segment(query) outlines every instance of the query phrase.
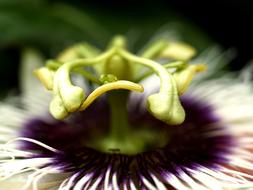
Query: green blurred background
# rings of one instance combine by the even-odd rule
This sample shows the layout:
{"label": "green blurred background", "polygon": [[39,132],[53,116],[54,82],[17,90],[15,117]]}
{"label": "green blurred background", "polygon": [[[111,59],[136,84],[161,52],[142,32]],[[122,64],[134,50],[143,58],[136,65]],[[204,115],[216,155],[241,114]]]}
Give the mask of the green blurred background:
{"label": "green blurred background", "polygon": [[100,47],[103,48],[113,35],[118,34],[124,34],[128,36],[132,43],[132,49],[137,50],[159,29],[168,27],[176,34],[180,34],[186,42],[190,43],[200,51],[202,51],[211,45],[218,43],[226,49],[232,47],[237,51],[237,55],[229,67],[232,70],[237,70],[243,67],[252,57],[253,31],[250,26],[252,22],[253,16],[252,9],[253,5],[250,1],[242,0],[205,1],[191,0],[174,0],[170,1],[160,0],[150,1],[112,0],[108,1],[90,0],[86,1],[76,0],[69,1],[65,0],[61,1],[37,0],[0,0],[0,88],[0,96],[5,96],[8,91],[15,89],[18,93],[18,72],[21,54],[23,49],[28,47],[32,47],[41,51],[46,58],[54,57],[63,48],[76,42],[87,41]]}

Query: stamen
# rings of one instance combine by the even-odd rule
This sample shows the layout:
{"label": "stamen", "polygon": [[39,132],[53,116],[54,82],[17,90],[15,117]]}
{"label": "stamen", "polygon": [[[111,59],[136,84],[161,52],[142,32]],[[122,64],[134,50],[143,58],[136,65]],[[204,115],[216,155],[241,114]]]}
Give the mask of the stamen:
{"label": "stamen", "polygon": [[90,58],[98,56],[98,55],[100,52],[99,50],[90,44],[89,45],[86,41],[85,43],[78,44],[64,50],[57,58],[57,60],[62,62],[71,61],[71,60],[79,58],[79,57]]}
{"label": "stamen", "polygon": [[149,46],[146,50],[145,48],[145,51],[141,54],[141,58],[142,57],[150,59],[153,59],[159,52],[165,48],[168,44],[166,41],[162,40],[159,40],[154,42],[150,45]]}
{"label": "stamen", "polygon": [[45,67],[42,67],[42,68],[35,70],[34,73],[36,76],[46,88],[46,89],[51,90],[53,90],[53,82],[54,72]]}
{"label": "stamen", "polygon": [[[74,68],[76,69],[73,69],[73,72],[77,73],[81,75],[85,78],[95,83],[100,84],[101,84],[99,80],[93,75],[87,71],[83,69],[78,68]],[[57,71],[63,64],[64,63],[57,60],[49,60],[48,62],[47,60],[46,67],[50,70]]]}
{"label": "stamen", "polygon": [[[166,64],[163,64],[163,67],[167,69],[172,69],[170,68],[176,69],[176,70],[185,68],[185,67],[189,64],[183,61],[176,61],[174,62],[170,62]],[[136,79],[137,82],[138,80],[138,82],[144,79],[150,75],[154,73],[154,71],[147,71],[147,72],[143,74]]]}
{"label": "stamen", "polygon": [[180,103],[177,90],[176,83],[172,76],[163,66],[158,63],[154,61],[136,56],[124,50],[118,50],[119,54],[128,59],[134,62],[141,64],[150,68],[154,70],[154,71],[159,77],[161,82],[160,85],[160,89],[159,93],[153,94],[148,97],[148,107],[150,111],[156,118],[165,122],[168,124],[175,125],[181,124],[184,121],[185,117],[185,113],[183,108]]}
{"label": "stamen", "polygon": [[46,62],[46,66],[45,64],[46,68],[47,68],[51,70],[57,71],[56,70],[63,65],[63,62],[61,62],[57,60],[49,60]]}
{"label": "stamen", "polygon": [[79,108],[83,100],[85,95],[83,89],[77,86],[72,85],[69,74],[69,68],[67,64],[65,64],[57,70],[55,74],[54,83],[54,94],[62,99],[63,104],[65,108],[68,112],[73,112]]}
{"label": "stamen", "polygon": [[180,95],[181,95],[186,91],[192,80],[195,75],[199,72],[205,71],[207,67],[205,64],[198,64],[196,65],[189,65],[184,69],[175,73],[173,75],[175,79],[177,84],[177,88]]}
{"label": "stamen", "polygon": [[168,68],[166,69],[170,68],[174,68],[179,69],[185,68],[188,64],[187,62],[183,61],[174,61],[176,62],[171,62],[163,65],[163,67]]}
{"label": "stamen", "polygon": [[92,82],[97,84],[100,85],[101,85],[100,79],[99,81],[97,78],[97,77],[87,71],[83,69],[74,69],[73,72],[75,72],[81,75],[85,78],[89,80],[89,81],[93,81]]}
{"label": "stamen", "polygon": [[190,59],[196,54],[196,50],[191,46],[184,43],[178,42],[169,42],[167,46],[163,51],[162,50],[158,57],[163,58],[170,58],[178,60],[186,61]]}
{"label": "stamen", "polygon": [[71,70],[77,67],[87,66],[95,64],[102,62],[113,54],[115,50],[113,48],[95,58],[91,59],[79,59],[65,63],[56,71],[54,79],[54,97],[50,105],[50,111],[53,116],[58,119],[62,119],[66,117],[67,116],[69,112],[74,112],[79,109],[84,99],[84,93],[83,89],[77,86],[73,86],[70,80],[70,78],[69,74]]}
{"label": "stamen", "polygon": [[63,119],[69,115],[69,113],[66,109],[61,98],[59,96],[55,95],[51,101],[49,108],[49,110],[53,117],[60,120],[61,119]]}

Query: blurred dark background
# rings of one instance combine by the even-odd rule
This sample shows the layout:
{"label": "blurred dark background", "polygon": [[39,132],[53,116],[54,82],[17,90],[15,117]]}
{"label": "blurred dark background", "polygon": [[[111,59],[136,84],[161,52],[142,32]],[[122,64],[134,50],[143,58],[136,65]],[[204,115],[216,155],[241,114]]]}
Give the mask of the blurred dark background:
{"label": "blurred dark background", "polygon": [[232,70],[239,70],[252,59],[253,29],[252,25],[253,21],[253,2],[249,0],[209,0],[205,1],[195,0],[157,0],[153,1],[149,0],[141,0],[137,1],[131,0],[90,0],[86,1],[78,0],[64,0],[60,1],[38,0],[0,0],[0,75],[0,95],[5,94],[8,90],[17,88],[18,84],[18,72],[21,53],[24,48],[29,47],[33,47],[39,50],[48,58],[56,55],[60,50],[69,45],[81,41],[88,41],[100,47],[104,46],[114,34],[122,33],[136,37],[135,41],[137,50],[143,42],[147,41],[152,34],[167,23],[172,26],[182,35],[184,40],[196,46],[200,51],[213,44],[220,44],[224,49],[233,48],[236,50],[237,54],[228,67]]}

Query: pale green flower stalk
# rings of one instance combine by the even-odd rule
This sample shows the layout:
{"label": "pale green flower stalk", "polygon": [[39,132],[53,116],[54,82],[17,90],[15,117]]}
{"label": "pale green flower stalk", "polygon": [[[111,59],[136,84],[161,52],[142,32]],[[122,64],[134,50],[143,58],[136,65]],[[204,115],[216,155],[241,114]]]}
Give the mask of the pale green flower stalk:
{"label": "pale green flower stalk", "polygon": [[[141,52],[136,54],[127,49],[127,40],[122,36],[116,36],[104,51],[84,42],[65,49],[57,58],[45,62],[33,51],[26,52],[23,57],[22,84],[23,94],[15,104],[1,103],[0,108],[0,133],[0,188],[11,190],[44,190],[87,190],[186,190],[236,190],[253,188],[253,156],[252,149],[253,99],[250,67],[246,68],[239,79],[230,73],[214,80],[210,77],[215,73],[222,58],[215,50],[210,50],[195,58],[196,50],[188,44],[161,38],[150,43]],[[44,86],[39,85],[32,72]]]}

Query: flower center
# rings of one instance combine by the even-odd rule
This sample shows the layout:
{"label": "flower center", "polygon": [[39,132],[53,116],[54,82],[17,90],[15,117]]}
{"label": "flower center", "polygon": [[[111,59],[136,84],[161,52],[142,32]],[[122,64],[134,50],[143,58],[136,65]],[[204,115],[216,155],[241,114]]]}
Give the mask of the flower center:
{"label": "flower center", "polygon": [[[128,111],[128,126],[126,135],[121,133],[117,134],[115,137],[109,138],[112,130],[110,127],[111,118],[109,103],[103,98],[98,100],[88,109],[83,112],[73,114],[68,120],[60,121],[49,119],[35,119],[27,123],[21,132],[20,136],[37,140],[62,152],[58,154],[47,150],[33,143],[25,142],[21,145],[21,150],[32,150],[44,157],[54,157],[57,163],[61,165],[66,164],[66,171],[76,168],[80,169],[83,165],[92,166],[97,170],[97,165],[89,164],[95,161],[99,164],[104,163],[103,168],[110,159],[116,171],[121,163],[126,170],[133,171],[142,171],[142,167],[159,172],[159,168],[163,168],[166,166],[168,170],[177,170],[173,166],[186,167],[194,167],[199,164],[212,168],[217,163],[225,163],[226,157],[234,146],[234,139],[222,124],[210,105],[192,97],[184,96],[181,100],[187,115],[183,124],[179,126],[171,126],[154,118],[150,113],[145,110],[140,109],[141,103],[137,102]],[[129,165],[125,166],[126,162]]]}
{"label": "flower center", "polygon": [[127,108],[127,102],[129,93],[126,91],[115,91],[111,92],[107,95],[110,108],[110,127],[107,133],[93,139],[86,144],[89,146],[100,151],[108,153],[116,153],[128,155],[133,155],[147,151],[154,148],[161,147],[168,142],[168,138],[166,134],[162,135],[159,130],[149,129],[147,126],[139,128],[131,125],[129,116]]}
{"label": "flower center", "polygon": [[[149,147],[160,147],[167,143],[168,139],[168,135],[161,135],[161,131],[143,126],[145,129],[137,129],[129,123],[127,104],[129,93],[127,90],[142,93],[146,89],[140,84],[140,80],[152,74],[156,74],[161,81],[158,87],[158,92],[148,95],[146,102],[146,109],[157,119],[169,125],[179,125],[183,123],[185,118],[185,111],[182,106],[179,98],[185,91],[196,73],[205,70],[205,65],[201,64],[197,65],[191,65],[187,62],[195,53],[194,48],[180,43],[169,42],[166,40],[159,40],[148,48],[140,55],[134,55],[127,50],[125,37],[120,36],[116,36],[109,45],[108,49],[101,54],[96,48],[89,45],[82,45],[71,48],[65,52],[56,60],[52,60],[47,62],[46,66],[34,72],[47,89],[52,91],[53,97],[49,107],[49,110],[53,117],[59,120],[65,119],[70,115],[75,112],[86,110],[101,94],[106,94],[109,105],[110,117],[109,129],[107,133],[98,134],[93,139],[85,141],[85,145],[104,152],[116,152],[128,155],[136,154],[147,151]],[[77,73],[83,75],[85,79],[89,80],[91,85],[90,90],[87,96],[83,88],[72,83],[71,78],[71,73]],[[161,59],[165,59],[166,63],[162,64],[157,61]]]}

